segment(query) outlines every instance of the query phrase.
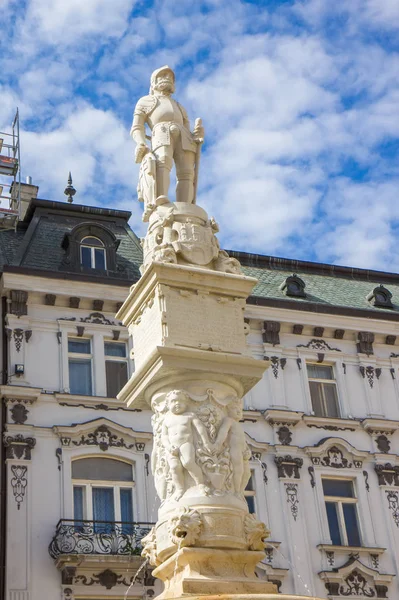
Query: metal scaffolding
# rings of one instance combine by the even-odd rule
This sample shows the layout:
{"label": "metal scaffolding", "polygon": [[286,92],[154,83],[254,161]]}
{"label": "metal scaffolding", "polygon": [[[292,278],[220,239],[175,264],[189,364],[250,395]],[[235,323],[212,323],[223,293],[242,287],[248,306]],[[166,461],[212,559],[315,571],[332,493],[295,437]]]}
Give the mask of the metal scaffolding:
{"label": "metal scaffolding", "polygon": [[[0,132],[0,229],[16,229],[20,214],[21,174],[20,146],[19,111],[18,107],[11,128],[11,132]],[[11,177],[11,183],[8,183]]]}

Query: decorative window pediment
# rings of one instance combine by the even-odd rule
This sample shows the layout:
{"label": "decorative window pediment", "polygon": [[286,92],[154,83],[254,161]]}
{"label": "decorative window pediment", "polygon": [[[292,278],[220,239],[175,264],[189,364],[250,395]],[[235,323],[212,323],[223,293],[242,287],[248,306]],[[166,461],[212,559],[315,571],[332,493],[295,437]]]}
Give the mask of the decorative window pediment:
{"label": "decorative window pediment", "polygon": [[145,444],[152,440],[152,434],[143,432],[137,432],[131,429],[118,424],[105,418],[102,418],[68,427],[60,426],[55,426],[53,429],[59,437],[63,447],[75,448],[82,447],[96,447],[105,452],[112,448],[121,448],[129,450],[135,450],[139,452],[143,452],[145,448]]}
{"label": "decorative window pediment", "polygon": [[339,568],[332,569],[331,571],[323,571],[318,574],[323,581],[330,597],[335,598],[388,598],[388,585],[392,581],[393,575],[387,574],[382,574],[378,571],[370,568],[365,565],[357,558],[351,557],[346,563]]}
{"label": "decorative window pediment", "polygon": [[317,445],[305,448],[306,452],[311,458],[313,465],[337,469],[352,468],[360,469],[363,465],[363,461],[368,457],[369,453],[364,451],[359,451],[347,441],[341,438],[330,437],[320,440]]}

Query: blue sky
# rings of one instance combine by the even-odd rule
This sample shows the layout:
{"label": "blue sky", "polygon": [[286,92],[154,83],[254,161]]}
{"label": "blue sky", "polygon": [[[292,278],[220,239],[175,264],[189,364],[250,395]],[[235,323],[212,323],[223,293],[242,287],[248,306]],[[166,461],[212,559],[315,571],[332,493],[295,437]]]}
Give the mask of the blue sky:
{"label": "blue sky", "polygon": [[241,0],[165,0],[161,1],[99,0],[0,0],[0,131],[9,126],[17,105],[21,113],[22,172],[40,186],[39,197],[62,201],[69,169],[77,191],[74,202],[132,210],[131,225],[140,236],[145,232],[136,195],[137,167],[133,161],[134,146],[128,135],[135,101],[148,91],[150,73],[166,63],[175,68],[177,79],[176,97],[187,108],[192,122],[200,115],[207,131],[201,166],[198,200],[220,224],[220,241],[224,247],[266,254],[399,272],[399,0]]}

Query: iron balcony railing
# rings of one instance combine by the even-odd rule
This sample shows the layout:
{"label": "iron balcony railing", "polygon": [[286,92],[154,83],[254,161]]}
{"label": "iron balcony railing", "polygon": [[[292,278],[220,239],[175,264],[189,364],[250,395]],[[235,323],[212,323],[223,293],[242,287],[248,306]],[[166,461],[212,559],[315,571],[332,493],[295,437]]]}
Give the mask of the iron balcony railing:
{"label": "iron balcony railing", "polygon": [[61,555],[79,554],[90,555],[140,555],[142,548],[141,541],[155,524],[146,522],[142,523],[132,522],[117,522],[61,519],[58,523],[55,534],[49,546],[49,554],[54,560]]}

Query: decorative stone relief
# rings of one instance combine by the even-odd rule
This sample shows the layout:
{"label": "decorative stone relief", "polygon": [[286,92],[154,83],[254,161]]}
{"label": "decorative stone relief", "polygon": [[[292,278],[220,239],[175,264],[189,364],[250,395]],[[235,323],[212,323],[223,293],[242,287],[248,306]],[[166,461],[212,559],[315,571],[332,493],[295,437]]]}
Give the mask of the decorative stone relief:
{"label": "decorative stone relief", "polygon": [[330,566],[334,566],[335,564],[335,556],[334,552],[330,551],[326,551],[327,564]]}
{"label": "decorative stone relief", "polygon": [[301,335],[303,331],[304,326],[301,324],[297,324],[293,325],[293,334],[297,335]]}
{"label": "decorative stone relief", "polygon": [[17,509],[19,510],[22,503],[24,499],[27,485],[27,480],[26,476],[27,472],[27,466],[23,465],[11,465],[11,471],[13,475],[11,479],[11,484],[14,498],[17,503]]}
{"label": "decorative stone relief", "polygon": [[263,342],[272,344],[274,346],[280,344],[280,339],[279,335],[280,329],[280,323],[273,321],[264,321],[262,330]]}
{"label": "decorative stone relief", "polygon": [[371,366],[366,366],[361,365],[359,368],[361,374],[363,378],[367,378],[370,388],[373,388],[374,384],[374,376],[376,376],[378,380],[381,374],[381,369],[379,368],[375,368]]}
{"label": "decorative stone relief", "polygon": [[250,514],[245,517],[244,523],[244,527],[247,538],[248,546],[250,550],[258,551],[259,550],[263,551],[265,547],[266,539],[270,536],[270,531],[266,527],[264,523],[258,520],[254,514]]}
{"label": "decorative stone relief", "polygon": [[300,469],[303,464],[303,459],[290,456],[292,455],[287,455],[283,456],[276,456],[274,460],[276,464],[279,478],[291,478],[300,479]]}
{"label": "decorative stone relief", "polygon": [[290,507],[291,513],[295,521],[296,521],[299,512],[298,484],[290,483],[286,483],[288,484],[284,484],[287,498],[287,502],[289,503]]}
{"label": "decorative stone relief", "polygon": [[313,489],[316,485],[314,471],[314,467],[310,466],[308,468],[309,475],[310,475],[311,486]]}
{"label": "decorative stone relief", "polygon": [[22,345],[23,339],[24,330],[20,328],[17,328],[13,330],[13,337],[15,345],[16,351],[19,353],[21,349]]}
{"label": "decorative stone relief", "polygon": [[285,358],[280,358],[276,356],[269,357],[265,356],[265,360],[270,360],[271,364],[271,369],[274,377],[278,379],[279,370],[279,366],[283,371],[286,365],[287,361],[287,359]]}
{"label": "decorative stone relief", "polygon": [[289,428],[288,426],[285,425],[281,426],[277,429],[277,434],[280,444],[285,445],[290,445],[292,441],[292,433]]}
{"label": "decorative stone relief", "polygon": [[383,453],[389,453],[390,451],[391,444],[389,439],[388,438],[385,434],[381,434],[376,437],[376,444],[379,451]]}
{"label": "decorative stone relief", "polygon": [[348,459],[344,457],[343,452],[337,446],[333,446],[327,450],[327,454],[322,459],[316,458],[316,457],[312,459],[313,464],[320,464],[323,466],[337,468],[352,468],[352,463]]}
{"label": "decorative stone relief", "polygon": [[45,305],[50,306],[54,306],[56,301],[56,295],[54,294],[45,294]]}
{"label": "decorative stone relief", "polygon": [[154,434],[154,447],[151,464],[157,492],[162,501],[169,499],[177,501],[188,492],[203,495],[232,493],[242,497],[250,475],[249,461],[251,453],[247,445],[244,432],[239,424],[242,417],[241,405],[236,398],[231,397],[219,402],[212,389],[208,389],[205,395],[194,395],[182,390],[172,390],[162,397],[152,402],[155,413],[152,418]]}
{"label": "decorative stone relief", "polygon": [[18,318],[22,316],[27,315],[27,308],[28,292],[21,290],[11,290],[10,295],[11,298],[10,313],[17,316]]}
{"label": "decorative stone relief", "polygon": [[358,332],[358,342],[357,347],[358,353],[366,354],[369,356],[373,354],[373,344],[375,337],[372,332]]}
{"label": "decorative stone relief", "polygon": [[29,412],[27,408],[21,403],[16,403],[18,404],[14,404],[10,410],[10,414],[12,419],[15,424],[24,424],[27,419]]}
{"label": "decorative stone relief", "polygon": [[377,474],[378,480],[379,485],[399,486],[399,466],[392,465],[391,463],[386,463],[384,464],[379,464],[375,465],[375,470]]}
{"label": "decorative stone relief", "polygon": [[[345,579],[345,584],[341,585],[337,582],[327,582],[325,586],[329,594],[336,596],[351,596],[374,597],[376,596],[375,592],[368,584],[366,579],[362,576],[360,572],[355,570]],[[379,596],[383,598],[387,596]]]}
{"label": "decorative stone relief", "polygon": [[365,478],[365,483],[366,491],[369,492],[370,490],[370,486],[368,481],[369,477],[368,473],[365,469],[363,472],[364,480]]}
{"label": "decorative stone relief", "polygon": [[332,347],[326,342],[323,339],[313,338],[306,344],[300,344],[296,346],[298,347],[309,348],[314,350],[325,351],[327,350],[340,352],[342,351],[338,348]]}
{"label": "decorative stone relief", "polygon": [[171,517],[168,522],[168,532],[172,543],[179,547],[193,546],[200,535],[202,524],[201,516],[197,511],[184,507],[176,514]]}
{"label": "decorative stone relief", "polygon": [[107,451],[111,447],[117,447],[129,449],[137,448],[135,444],[127,444],[124,439],[113,433],[110,430],[106,425],[102,425],[93,432],[86,435],[82,435],[79,441],[75,440],[71,443],[76,446],[80,446],[84,445],[89,446],[99,446],[100,450]]}
{"label": "decorative stone relief", "polygon": [[111,320],[106,318],[101,312],[92,312],[86,317],[79,319],[84,323],[98,324],[107,325],[115,325],[115,322],[111,321]]}
{"label": "decorative stone relief", "polygon": [[78,584],[86,586],[91,586],[95,584],[98,584],[105,588],[109,590],[118,585],[130,586],[132,581],[133,577],[128,579],[122,574],[118,574],[110,569],[106,569],[98,574],[93,574],[93,576],[89,577],[85,575],[77,575],[75,578],[75,584]]}
{"label": "decorative stone relief", "polygon": [[378,570],[379,568],[379,555],[377,554],[373,554],[371,552],[370,556],[370,559],[372,568]]}
{"label": "decorative stone relief", "polygon": [[389,510],[392,512],[392,516],[395,524],[398,528],[399,526],[399,492],[390,490],[386,490],[387,499],[388,503]]}
{"label": "decorative stone relief", "polygon": [[31,450],[35,447],[36,441],[33,437],[24,438],[22,434],[18,434],[14,436],[5,435],[4,440],[4,445],[6,449],[6,458],[9,459],[27,460],[31,460]]}

